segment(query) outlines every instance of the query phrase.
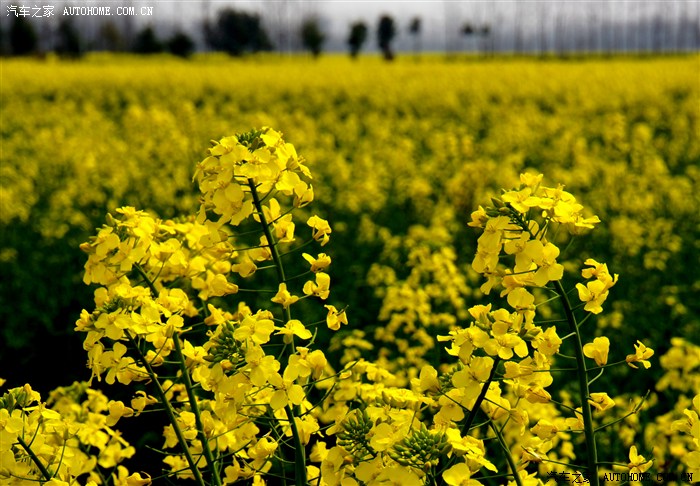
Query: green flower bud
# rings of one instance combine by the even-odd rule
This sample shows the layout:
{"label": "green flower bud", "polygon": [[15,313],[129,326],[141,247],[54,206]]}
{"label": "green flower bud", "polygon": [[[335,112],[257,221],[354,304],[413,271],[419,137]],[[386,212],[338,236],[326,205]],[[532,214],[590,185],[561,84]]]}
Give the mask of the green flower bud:
{"label": "green flower bud", "polygon": [[505,207],[505,203],[501,200],[495,197],[491,197],[491,202],[493,203],[494,207],[495,208],[499,209]]}
{"label": "green flower bud", "polygon": [[531,341],[533,340],[542,333],[542,329],[538,327],[534,327],[526,331],[524,329],[520,331],[521,338],[525,341]]}

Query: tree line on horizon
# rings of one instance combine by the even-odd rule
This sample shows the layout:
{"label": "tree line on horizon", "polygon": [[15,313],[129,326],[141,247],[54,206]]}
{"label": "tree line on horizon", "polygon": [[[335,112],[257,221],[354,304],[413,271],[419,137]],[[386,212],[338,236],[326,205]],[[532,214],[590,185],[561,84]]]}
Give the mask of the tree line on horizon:
{"label": "tree line on horizon", "polygon": [[[198,44],[192,36],[180,28],[168,36],[159,36],[155,27],[150,23],[134,33],[131,23],[120,27],[112,21],[106,21],[98,25],[91,18],[89,28],[81,30],[86,24],[78,25],[72,19],[61,19],[55,27],[41,26],[38,30],[27,17],[11,17],[9,27],[0,22],[0,56],[23,56],[54,52],[64,57],[77,58],[90,51],[130,52],[144,54],[168,52],[177,56],[188,57],[197,50]],[[214,18],[203,21],[200,30],[206,50],[220,51],[235,56],[274,50],[284,51],[289,46],[284,34],[270,35],[269,29],[259,14],[228,7],[218,11]],[[478,52],[486,54],[495,52],[494,32],[498,26],[485,22],[464,22],[457,25],[452,18],[445,34],[447,54],[458,51],[454,38],[458,36]],[[313,14],[305,16],[292,34],[297,37],[300,47],[317,57],[321,54],[328,39],[320,16]],[[384,59],[389,61],[395,58],[394,40],[399,32],[399,26],[392,16],[385,14],[379,17],[375,30],[377,44]],[[356,21],[349,24],[345,44],[351,57],[356,58],[365,47],[370,34],[370,26],[364,21]],[[410,21],[405,31],[412,38],[412,50],[416,55],[421,51],[423,27],[422,18],[415,16]],[[700,28],[693,29],[682,22],[678,27],[682,31],[677,36],[675,48],[670,51],[680,51],[684,49],[678,40],[689,36],[685,30],[690,29],[691,49],[697,49],[700,42]],[[649,27],[652,36],[648,50],[661,52],[662,36]],[[518,27],[514,35],[513,52],[525,52],[522,33]],[[540,52],[544,52],[547,43],[545,33],[539,32]],[[575,38],[574,50],[585,51],[586,42]],[[564,54],[565,50],[554,45],[553,53]],[[92,40],[82,30],[92,30]],[[277,36],[277,43],[271,40]]]}
{"label": "tree line on horizon", "polygon": [[[195,39],[180,29],[168,38],[159,37],[151,24],[140,29],[129,43],[129,35],[112,22],[105,22],[99,27],[98,42],[88,45],[77,26],[70,19],[62,19],[55,30],[51,33],[53,48],[49,50],[65,57],[76,58],[90,51],[132,52],[139,54],[150,54],[168,52],[176,56],[187,57],[196,51]],[[202,33],[207,49],[224,52],[235,56],[276,50],[259,14],[228,8],[220,11],[214,21],[205,21],[202,26]],[[2,56],[23,56],[40,54],[40,34],[28,18],[14,17],[8,29],[0,25]],[[327,39],[318,16],[310,16],[302,21],[298,34],[304,48],[316,57],[322,53],[324,44]],[[390,15],[382,15],[379,20],[377,31],[377,40],[384,57],[389,60],[393,59],[392,41],[397,33],[396,23]],[[350,27],[347,43],[351,57],[357,57],[368,39],[369,28],[365,22],[354,22]],[[420,19],[416,17],[411,25],[412,36],[420,34]]]}

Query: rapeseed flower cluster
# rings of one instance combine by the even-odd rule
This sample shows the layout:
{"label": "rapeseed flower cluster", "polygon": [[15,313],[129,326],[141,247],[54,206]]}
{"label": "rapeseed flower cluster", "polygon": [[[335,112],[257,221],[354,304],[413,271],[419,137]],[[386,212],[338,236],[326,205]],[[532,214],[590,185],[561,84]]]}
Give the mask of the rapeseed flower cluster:
{"label": "rapeseed flower cluster", "polygon": [[[242,478],[259,480],[280,458],[296,454],[319,433],[318,411],[308,396],[317,385],[322,390],[332,387],[337,377],[320,349],[312,349],[317,324],[324,323],[333,331],[349,323],[345,312],[328,303],[324,321],[311,323],[292,318],[292,307],[303,299],[316,298],[325,303],[330,294],[329,256],[304,254],[308,278],[293,295],[288,286],[297,283],[286,279],[280,245],[290,246],[287,254],[294,254],[296,237],[293,213],[313,201],[311,175],[292,145],[285,142],[278,132],[268,128],[216,141],[194,174],[202,193],[199,215],[168,221],[131,207],[120,208],[82,249],[88,254],[84,283],[100,285],[95,292],[95,311],[82,311],[75,330],[86,333],[84,344],[93,378],[111,383],[151,382],[152,395],[134,395],[131,408],[108,407],[111,414],[137,415],[157,403],[164,407],[171,424],[165,428],[163,450],[180,449],[162,459],[174,476],[222,484],[218,471],[223,471],[224,484]],[[232,306],[223,300],[241,293],[244,280],[264,270],[274,270],[279,284],[267,307],[252,311],[242,299]],[[315,214],[308,218],[309,242],[329,243],[330,224]],[[258,230],[245,232],[259,243],[248,246],[237,238],[235,228],[246,223]],[[302,461],[294,472],[297,482],[305,482],[308,473]],[[69,471],[70,478],[80,476],[84,471]],[[176,376],[169,372],[175,364]]]}
{"label": "rapeseed flower cluster", "polygon": [[121,435],[116,426],[121,418],[134,415],[134,410],[120,401],[109,400],[102,392],[89,388],[88,383],[75,383],[68,387],[56,388],[47,401],[41,401],[41,396],[28,385],[8,390],[0,399],[0,479],[3,484],[22,485],[41,483],[56,486],[75,484],[75,477],[83,477],[82,485],[96,486],[110,479],[114,484],[143,485],[152,483],[149,476],[131,472],[121,463],[134,455],[136,451]]}

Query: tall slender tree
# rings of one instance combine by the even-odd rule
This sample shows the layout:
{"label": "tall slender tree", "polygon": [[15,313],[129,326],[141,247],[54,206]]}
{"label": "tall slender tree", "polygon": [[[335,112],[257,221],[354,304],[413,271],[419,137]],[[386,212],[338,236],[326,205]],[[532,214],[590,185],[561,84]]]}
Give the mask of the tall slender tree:
{"label": "tall slender tree", "polygon": [[11,54],[20,56],[32,54],[38,49],[38,38],[36,33],[30,22],[23,17],[14,17],[9,33]]}
{"label": "tall slender tree", "polygon": [[61,55],[67,57],[75,58],[79,57],[82,53],[81,39],[78,31],[69,18],[60,21],[58,28],[58,38],[56,46],[56,52]]}
{"label": "tall slender tree", "polygon": [[162,43],[158,38],[153,27],[148,25],[139,32],[136,37],[133,44],[133,51],[140,54],[153,54],[164,51],[164,47]]}
{"label": "tall slender tree", "polygon": [[303,46],[311,52],[314,57],[318,57],[322,51],[323,44],[325,41],[325,36],[321,28],[319,18],[314,15],[303,20],[301,27],[301,37]]}
{"label": "tall slender tree", "polygon": [[189,57],[194,52],[195,46],[194,42],[191,37],[182,31],[177,31],[168,40],[166,44],[167,50],[172,54],[181,57]]}
{"label": "tall slender tree", "polygon": [[378,44],[383,54],[385,60],[390,61],[394,59],[394,53],[391,44],[396,34],[396,26],[393,18],[388,15],[382,15],[380,18],[377,31]]}
{"label": "tall slender tree", "polygon": [[110,51],[120,51],[124,50],[124,40],[119,28],[113,21],[109,20],[102,23],[99,28],[98,41],[97,45],[99,49]]}
{"label": "tall slender tree", "polygon": [[368,29],[366,23],[359,21],[352,24],[350,28],[349,36],[347,42],[349,46],[350,50],[350,54],[352,58],[356,58],[360,51],[367,38],[368,33]]}

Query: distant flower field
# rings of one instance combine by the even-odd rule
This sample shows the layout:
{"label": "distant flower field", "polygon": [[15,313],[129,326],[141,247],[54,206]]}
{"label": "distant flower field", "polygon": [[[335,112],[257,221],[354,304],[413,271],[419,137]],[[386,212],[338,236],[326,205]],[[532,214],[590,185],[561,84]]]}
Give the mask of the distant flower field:
{"label": "distant flower field", "polygon": [[[6,379],[0,401],[0,459],[0,484],[22,484],[21,477],[61,483],[145,484],[163,471],[204,484],[287,480],[317,484],[555,484],[561,472],[660,474],[679,485],[688,472],[700,479],[700,147],[698,57],[580,59],[576,60],[399,58],[396,62],[328,56],[317,60],[273,55],[236,60],[212,55],[190,60],[92,55],[81,61],[1,59],[0,264],[2,268],[0,378]],[[176,413],[148,447],[190,449],[151,466],[129,466],[140,451],[107,436],[157,401]],[[224,405],[238,375],[245,376],[251,423]],[[52,388],[89,380],[132,385],[114,401],[83,384],[48,393]],[[155,379],[149,365],[165,365],[182,360],[178,385]],[[21,419],[45,447],[36,460],[21,443]],[[28,410],[46,399],[54,412],[23,416],[17,400]],[[89,443],[80,406],[104,439]],[[42,392],[8,391],[29,382]],[[284,466],[306,449],[306,463]],[[151,381],[164,387],[161,396],[147,389]],[[56,343],[74,343],[69,358]],[[56,436],[77,436],[61,446]],[[589,448],[594,433],[598,456]]]}

